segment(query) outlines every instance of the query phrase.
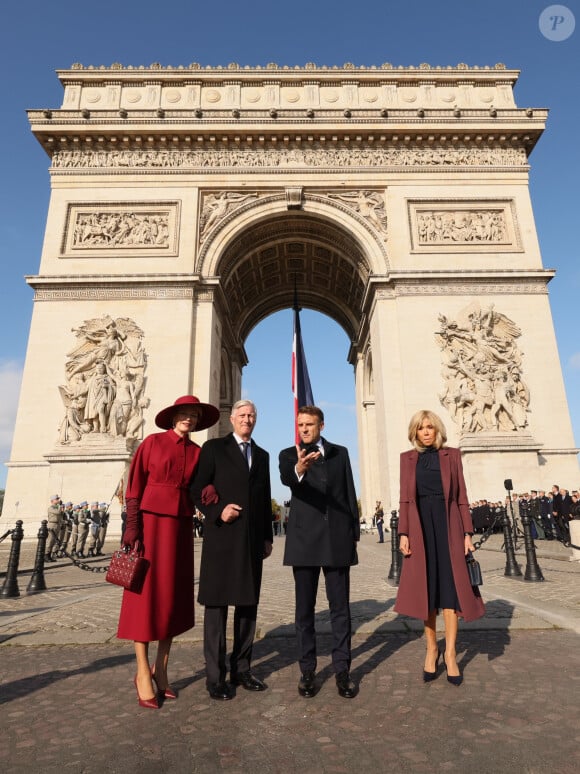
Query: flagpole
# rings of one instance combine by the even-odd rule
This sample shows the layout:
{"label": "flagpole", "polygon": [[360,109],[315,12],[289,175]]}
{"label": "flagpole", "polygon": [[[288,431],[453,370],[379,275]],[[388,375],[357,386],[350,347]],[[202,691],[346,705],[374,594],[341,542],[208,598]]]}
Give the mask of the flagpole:
{"label": "flagpole", "polygon": [[314,400],[303,346],[300,323],[300,307],[298,301],[296,278],[296,274],[294,277],[294,292],[293,309],[294,313],[293,328],[292,371],[292,389],[294,397],[295,441],[297,445],[301,442],[297,426],[297,420],[298,410],[301,406],[308,405],[314,405]]}

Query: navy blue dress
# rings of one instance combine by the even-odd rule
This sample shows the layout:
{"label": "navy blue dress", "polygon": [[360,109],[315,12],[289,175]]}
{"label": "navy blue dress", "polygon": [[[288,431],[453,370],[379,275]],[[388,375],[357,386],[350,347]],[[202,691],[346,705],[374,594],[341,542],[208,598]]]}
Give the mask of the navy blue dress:
{"label": "navy blue dress", "polygon": [[425,546],[428,592],[428,607],[429,611],[447,608],[459,611],[459,604],[452,571],[448,540],[447,517],[438,455],[436,447],[427,447],[418,457],[416,473],[417,499]]}

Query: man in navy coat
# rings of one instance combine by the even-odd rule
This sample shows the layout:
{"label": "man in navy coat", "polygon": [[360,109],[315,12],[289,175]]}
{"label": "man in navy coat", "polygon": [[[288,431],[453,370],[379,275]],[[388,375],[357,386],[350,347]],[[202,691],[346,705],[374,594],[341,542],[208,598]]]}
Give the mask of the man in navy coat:
{"label": "man in navy coat", "polygon": [[298,410],[297,423],[301,444],[281,451],[278,459],[282,483],[290,488],[292,493],[283,564],[293,567],[296,604],[295,621],[301,677],[298,688],[300,695],[309,698],[315,695],[316,646],[315,607],[320,570],[324,573],[333,636],[332,659],[339,696],[352,699],[358,691],[350,676],[351,655],[350,580],[350,566],[358,562],[356,544],[360,536],[359,514],[348,452],[346,448],[330,443],[320,436],[325,423],[323,413],[317,406],[304,406]]}

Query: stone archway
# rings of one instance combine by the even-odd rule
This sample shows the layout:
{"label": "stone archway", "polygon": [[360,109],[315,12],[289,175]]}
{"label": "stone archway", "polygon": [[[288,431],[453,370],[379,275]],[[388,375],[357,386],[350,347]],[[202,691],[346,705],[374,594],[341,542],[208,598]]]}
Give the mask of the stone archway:
{"label": "stone archway", "polygon": [[72,67],[57,74],[65,90],[61,108],[28,111],[33,133],[50,158],[51,196],[39,273],[26,279],[34,291],[34,307],[2,516],[26,518],[35,530],[52,493],[74,500],[109,500],[123,478],[134,448],[144,434],[154,431],[155,410],[187,391],[221,405],[224,424],[232,402],[240,396],[245,336],[267,314],[291,306],[295,279],[302,305],[328,314],[343,327],[351,343],[347,359],[354,365],[363,509],[368,514],[379,498],[386,509],[397,507],[399,452],[407,447],[408,416],[423,407],[439,409],[447,426],[450,442],[463,450],[468,487],[474,497],[498,498],[504,478],[512,477],[519,491],[578,480],[578,465],[546,288],[555,272],[543,268],[528,188],[529,158],[547,120],[547,110],[516,107],[513,91],[519,73],[504,67],[354,67],[251,67],[204,68],[194,63],[187,67]]}
{"label": "stone archway", "polygon": [[[277,195],[241,201],[228,218],[214,223],[212,236],[204,243],[198,264],[199,271],[208,278],[219,277],[220,292],[227,300],[227,304],[218,304],[219,330],[227,332],[228,344],[221,350],[229,353],[227,365],[237,373],[233,381],[241,385],[243,368],[246,364],[243,343],[252,329],[272,313],[292,307],[296,289],[301,307],[324,313],[342,327],[351,343],[346,356],[353,367],[353,383],[356,388],[360,333],[363,327],[363,303],[371,277],[386,271],[385,246],[368,224],[339,200],[330,196],[300,197],[300,206],[288,207],[287,196]],[[359,452],[363,460],[374,441],[369,440],[368,404],[357,406],[357,420],[359,428]],[[378,484],[371,477],[361,481],[361,500],[366,506]],[[232,401],[222,403],[222,430],[227,431],[226,417]]]}

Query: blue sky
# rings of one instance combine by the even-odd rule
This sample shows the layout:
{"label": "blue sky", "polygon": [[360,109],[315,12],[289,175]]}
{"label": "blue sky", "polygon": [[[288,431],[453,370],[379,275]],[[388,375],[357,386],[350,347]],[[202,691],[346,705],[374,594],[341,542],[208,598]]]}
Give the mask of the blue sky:
{"label": "blue sky", "polygon": [[[476,3],[463,0],[415,1],[406,5],[390,0],[370,0],[360,4],[338,0],[295,0],[291,3],[256,0],[223,0],[219,3],[176,0],[169,4],[130,0],[104,0],[92,5],[73,0],[23,0],[3,5],[0,15],[0,60],[3,74],[2,163],[0,242],[2,272],[0,314],[0,463],[8,460],[32,309],[32,293],[22,278],[38,272],[49,194],[48,159],[30,132],[25,111],[29,108],[59,107],[63,92],[54,71],[80,61],[85,65],[146,65],[158,61],[165,65],[226,65],[232,61],[245,65],[294,65],[315,64],[397,65],[493,65],[498,62],[522,71],[515,93],[518,107],[550,108],[547,130],[531,156],[531,193],[544,266],[558,271],[548,288],[576,442],[580,442],[580,348],[578,329],[580,286],[578,239],[580,148],[577,138],[580,121],[580,27],[565,41],[551,41],[540,32],[539,17],[550,2],[506,0]],[[249,335],[246,345],[251,364],[244,371],[243,392],[259,404],[259,421],[254,437],[277,458],[278,450],[292,442],[292,397],[290,391],[291,314],[289,310],[266,319]],[[315,399],[326,409],[328,438],[349,446],[356,469],[357,459],[353,372],[346,360],[349,340],[337,324],[320,314],[304,310],[302,328]],[[580,25],[580,1],[564,3]],[[283,498],[286,491],[273,476],[274,496]],[[5,485],[6,467],[0,467],[0,487]]]}

